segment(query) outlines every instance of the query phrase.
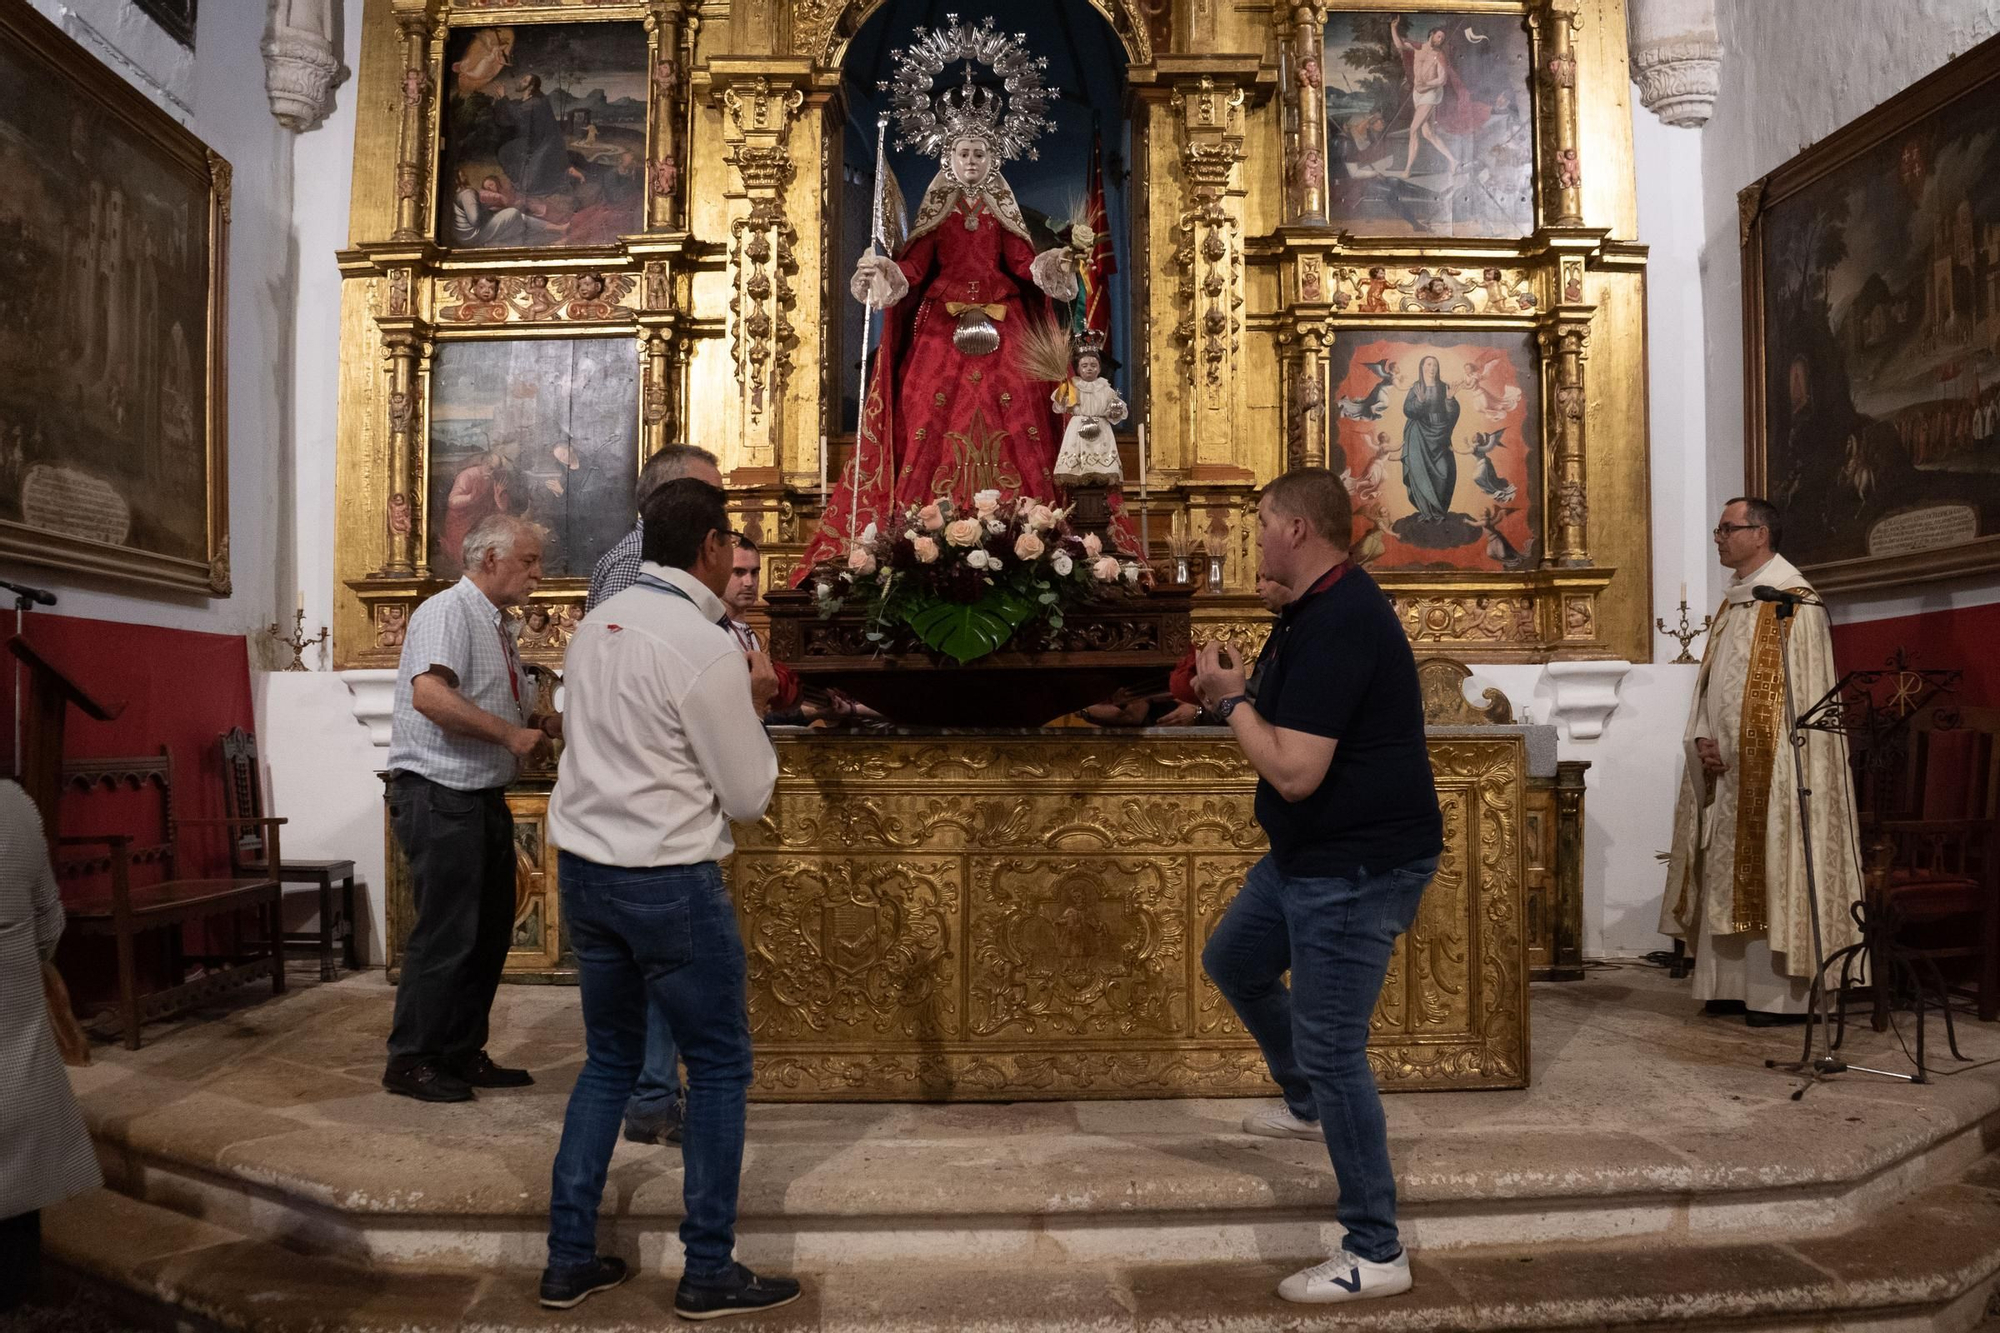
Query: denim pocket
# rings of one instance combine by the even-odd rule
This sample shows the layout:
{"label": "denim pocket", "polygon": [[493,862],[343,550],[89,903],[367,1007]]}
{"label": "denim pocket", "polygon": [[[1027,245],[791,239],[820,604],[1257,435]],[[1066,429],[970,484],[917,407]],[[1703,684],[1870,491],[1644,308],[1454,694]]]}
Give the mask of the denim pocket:
{"label": "denim pocket", "polygon": [[643,971],[652,972],[677,969],[693,959],[691,914],[688,902],[682,897],[664,901],[638,902],[618,897],[608,897],[605,904],[616,923],[618,931]]}

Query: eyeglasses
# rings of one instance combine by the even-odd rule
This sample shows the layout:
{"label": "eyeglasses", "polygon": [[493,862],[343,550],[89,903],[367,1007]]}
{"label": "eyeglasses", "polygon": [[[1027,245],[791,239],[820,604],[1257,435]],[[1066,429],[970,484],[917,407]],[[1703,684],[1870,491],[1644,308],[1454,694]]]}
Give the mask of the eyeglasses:
{"label": "eyeglasses", "polygon": [[1720,523],[1713,530],[1712,535],[1719,538],[1726,538],[1735,532],[1752,530],[1767,527],[1763,524],[1738,524]]}

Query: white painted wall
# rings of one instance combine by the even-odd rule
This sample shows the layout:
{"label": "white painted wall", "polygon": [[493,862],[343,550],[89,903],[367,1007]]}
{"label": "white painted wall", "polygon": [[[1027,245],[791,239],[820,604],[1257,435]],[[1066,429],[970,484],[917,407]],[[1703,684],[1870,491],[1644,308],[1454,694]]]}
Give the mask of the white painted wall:
{"label": "white painted wall", "polygon": [[292,136],[269,114],[260,44],[265,28],[265,0],[202,0],[193,55],[125,0],[29,0],[32,5],[179,119],[233,166],[233,205],[229,239],[227,319],[230,530],[234,595],[224,600],[164,591],[134,592],[129,586],[49,568],[4,563],[14,577],[58,592],[58,614],[213,632],[252,634],[280,616],[288,621],[294,605],[292,504],[284,478],[290,446],[290,386],[292,378]]}
{"label": "white painted wall", "polygon": [[[2000,0],[1725,0],[1717,9],[1724,53],[1720,94],[1701,140],[1700,164],[1706,248],[1701,287],[1707,320],[1706,394],[1710,471],[1707,493],[1711,511],[1743,488],[1744,392],[1740,254],[1736,197],[1740,189],[2000,30]],[[2000,601],[2000,582],[1989,578],[1928,586],[1899,596],[1844,599],[1833,613],[1836,621],[1863,621]],[[1720,596],[1719,572],[1711,589]]]}

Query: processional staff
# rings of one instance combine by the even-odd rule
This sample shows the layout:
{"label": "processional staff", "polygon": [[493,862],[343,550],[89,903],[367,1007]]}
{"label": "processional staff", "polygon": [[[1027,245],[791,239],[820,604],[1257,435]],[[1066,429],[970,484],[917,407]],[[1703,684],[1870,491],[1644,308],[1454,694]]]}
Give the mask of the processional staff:
{"label": "processional staff", "polygon": [[[855,525],[858,514],[858,499],[861,441],[870,393],[868,377],[869,343],[875,307],[872,283],[863,299],[864,323],[856,429],[851,461],[850,502],[848,513],[848,539],[851,545],[858,535]],[[886,133],[890,120],[890,113],[884,110],[877,118],[877,148],[874,185],[870,215],[870,236],[868,257],[874,257],[879,243],[886,250],[882,235],[885,179],[888,169],[886,161]]]}

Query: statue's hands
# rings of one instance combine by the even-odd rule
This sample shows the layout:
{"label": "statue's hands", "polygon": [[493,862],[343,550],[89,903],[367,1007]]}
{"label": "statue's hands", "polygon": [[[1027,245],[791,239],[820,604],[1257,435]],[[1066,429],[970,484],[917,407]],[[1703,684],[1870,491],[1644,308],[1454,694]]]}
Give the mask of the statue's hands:
{"label": "statue's hands", "polygon": [[1121,423],[1126,420],[1129,414],[1129,408],[1122,399],[1116,399],[1112,404],[1109,411],[1105,413],[1106,419],[1113,423]]}
{"label": "statue's hands", "polygon": [[908,282],[899,266],[891,258],[868,252],[861,257],[850,284],[850,291],[854,298],[872,309],[883,309],[902,299],[909,292]]}
{"label": "statue's hands", "polygon": [[1076,299],[1078,288],[1077,278],[1072,263],[1072,255],[1067,247],[1056,247],[1037,254],[1031,264],[1031,275],[1040,290],[1058,300],[1070,301]]}

